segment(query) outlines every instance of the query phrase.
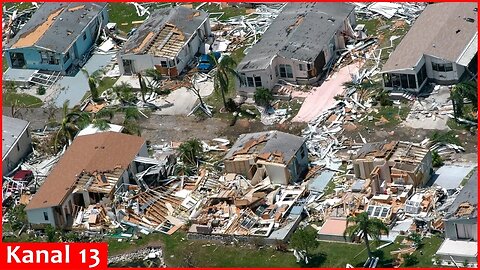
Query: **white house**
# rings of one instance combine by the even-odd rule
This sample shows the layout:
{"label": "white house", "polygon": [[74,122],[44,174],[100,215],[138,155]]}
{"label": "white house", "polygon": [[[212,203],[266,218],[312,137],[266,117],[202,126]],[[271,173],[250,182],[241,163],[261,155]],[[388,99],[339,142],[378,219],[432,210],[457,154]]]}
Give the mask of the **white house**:
{"label": "white house", "polygon": [[268,176],[272,184],[287,185],[298,181],[306,172],[308,168],[308,152],[304,138],[279,131],[268,131],[266,132],[261,132],[244,134],[240,135],[238,139],[224,158],[225,172],[230,173],[239,174],[251,180],[253,186]]}
{"label": "white house", "polygon": [[418,93],[427,82],[431,81],[439,84],[453,84],[461,80],[463,75],[475,73],[477,62],[478,41],[477,18],[477,3],[450,3],[437,3],[428,5],[396,48],[391,54],[382,69],[384,88],[388,90],[403,90]]}
{"label": "white house", "polygon": [[162,75],[167,76],[174,77],[180,74],[184,69],[194,58],[197,53],[205,53],[205,44],[211,35],[211,31],[208,14],[203,11],[178,6],[173,8],[167,8],[158,10],[152,13],[149,17],[130,37],[126,42],[120,51],[117,58],[121,74],[132,75],[147,69],[151,69],[156,68]]}
{"label": "white house", "polygon": [[148,153],[145,141],[140,137],[114,132],[104,132],[76,137],[71,145],[60,159],[43,184],[25,208],[29,222],[33,227],[40,228],[48,224],[60,228],[70,228],[73,223],[74,214],[80,207],[84,207],[97,202],[106,197],[111,198],[114,191],[124,183],[129,184],[133,174],[138,173],[135,161],[136,156],[147,157]]}
{"label": "white house", "polygon": [[354,6],[346,3],[288,3],[275,19],[256,44],[249,50],[247,54],[237,67],[237,71],[240,75],[240,79],[237,83],[237,94],[244,96],[252,96],[256,88],[262,87],[272,89],[280,79],[297,84],[308,84],[318,81],[326,67],[336,59],[336,50],[345,48],[346,39],[355,35],[352,26],[355,22]]}
{"label": "white house", "polygon": [[7,174],[17,166],[22,158],[23,158],[32,151],[31,138],[28,130],[29,122],[23,120],[2,115],[2,175],[4,176]]}

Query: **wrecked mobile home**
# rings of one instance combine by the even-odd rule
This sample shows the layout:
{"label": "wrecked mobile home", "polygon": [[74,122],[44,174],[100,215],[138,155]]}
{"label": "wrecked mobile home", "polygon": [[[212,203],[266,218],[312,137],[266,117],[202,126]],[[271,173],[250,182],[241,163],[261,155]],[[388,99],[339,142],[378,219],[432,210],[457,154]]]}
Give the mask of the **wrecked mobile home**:
{"label": "wrecked mobile home", "polygon": [[241,78],[237,86],[238,95],[252,96],[256,88],[261,87],[272,89],[279,80],[283,80],[297,84],[311,84],[318,81],[323,72],[336,58],[336,51],[345,48],[347,41],[355,36],[352,27],[355,23],[354,6],[346,3],[288,3],[255,45],[250,49],[244,59],[238,64],[237,71]]}
{"label": "wrecked mobile home", "polygon": [[145,70],[154,68],[159,71],[162,75],[170,77],[175,77],[181,74],[184,69],[194,60],[197,53],[210,53],[205,51],[205,45],[210,39],[211,35],[211,31],[208,14],[204,11],[179,6],[172,8],[166,8],[155,11],[149,17],[130,37],[123,46],[117,57],[121,74],[131,75],[136,74]]}
{"label": "wrecked mobile home", "polygon": [[9,67],[13,69],[30,69],[54,72],[64,75],[84,64],[91,50],[101,31],[108,21],[108,16],[107,3],[45,3],[40,6],[29,20],[8,44],[4,54]]}

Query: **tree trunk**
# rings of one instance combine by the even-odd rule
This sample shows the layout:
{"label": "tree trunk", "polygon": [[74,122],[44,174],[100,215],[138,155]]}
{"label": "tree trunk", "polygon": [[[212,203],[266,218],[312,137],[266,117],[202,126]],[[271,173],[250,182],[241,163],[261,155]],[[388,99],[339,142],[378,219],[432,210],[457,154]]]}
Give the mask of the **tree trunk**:
{"label": "tree trunk", "polygon": [[223,89],[221,89],[222,98],[225,109],[228,110],[226,101],[225,97],[225,93]]}
{"label": "tree trunk", "polygon": [[368,253],[369,258],[372,257],[373,257],[373,255],[369,245],[369,242],[367,233],[363,233],[364,239]]}

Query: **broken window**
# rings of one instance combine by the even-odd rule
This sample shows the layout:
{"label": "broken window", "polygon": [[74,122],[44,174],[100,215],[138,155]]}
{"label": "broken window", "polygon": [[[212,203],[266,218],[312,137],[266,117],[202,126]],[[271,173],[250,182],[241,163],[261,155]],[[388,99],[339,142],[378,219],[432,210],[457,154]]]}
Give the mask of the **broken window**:
{"label": "broken window", "polygon": [[252,77],[247,77],[247,86],[250,87],[254,87],[254,81]]}
{"label": "broken window", "polygon": [[262,87],[262,83],[261,78],[260,76],[254,76],[254,79],[255,87]]}
{"label": "broken window", "polygon": [[400,75],[401,83],[401,87],[404,88],[408,88],[408,78],[407,74],[402,74]]}
{"label": "broken window", "polygon": [[289,65],[280,64],[279,67],[279,69],[280,77],[285,78],[293,78],[293,76],[292,67]]}
{"label": "broken window", "polygon": [[387,73],[384,73],[383,76],[384,83],[385,87],[392,87],[392,85],[391,74]]}
{"label": "broken window", "polygon": [[240,73],[239,80],[240,78],[240,85],[243,86],[241,87],[246,86],[246,80],[245,73]]}
{"label": "broken window", "polygon": [[161,67],[167,67],[167,61],[161,61],[160,65],[161,63]]}
{"label": "broken window", "polygon": [[417,87],[416,84],[415,75],[409,74],[408,75],[408,84],[409,88],[415,89]]}
{"label": "broken window", "polygon": [[453,67],[452,63],[440,64],[436,63],[432,63],[432,68],[434,71],[445,72],[453,71]]}
{"label": "broken window", "polygon": [[22,53],[10,52],[10,58],[12,65],[13,68],[22,68],[24,67],[26,63],[25,64],[24,54]]}
{"label": "broken window", "polygon": [[392,76],[392,87],[400,87],[400,78],[399,74],[394,74],[390,75]]}
{"label": "broken window", "polygon": [[45,222],[46,221],[48,221],[49,220],[48,215],[48,213],[47,212],[43,212]]}
{"label": "broken window", "polygon": [[426,66],[425,63],[417,74],[417,84],[419,88],[427,78]]}
{"label": "broken window", "polygon": [[302,71],[304,71],[304,65],[302,64],[297,65],[299,66],[299,70]]}

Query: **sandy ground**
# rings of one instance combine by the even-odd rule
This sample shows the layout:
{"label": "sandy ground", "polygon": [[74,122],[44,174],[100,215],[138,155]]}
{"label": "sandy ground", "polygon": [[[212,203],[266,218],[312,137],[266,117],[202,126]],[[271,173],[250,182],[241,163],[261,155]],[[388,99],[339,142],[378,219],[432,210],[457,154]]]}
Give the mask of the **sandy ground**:
{"label": "sandy ground", "polygon": [[333,74],[323,82],[321,86],[312,88],[314,89],[308,94],[297,115],[291,120],[294,122],[308,122],[312,120],[321,113],[331,107],[335,101],[334,98],[336,95],[341,94],[344,90],[343,84],[346,82],[351,81],[351,74],[358,72],[358,66],[353,64],[344,67],[337,72]]}

